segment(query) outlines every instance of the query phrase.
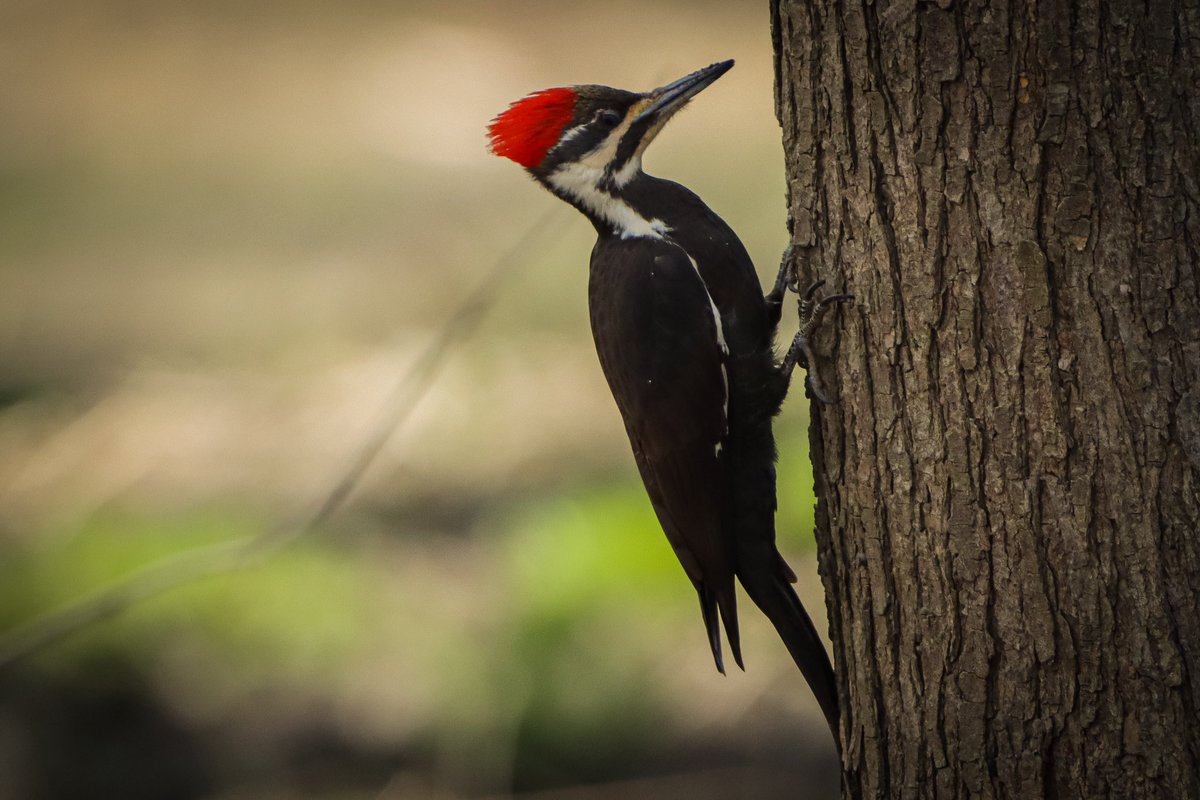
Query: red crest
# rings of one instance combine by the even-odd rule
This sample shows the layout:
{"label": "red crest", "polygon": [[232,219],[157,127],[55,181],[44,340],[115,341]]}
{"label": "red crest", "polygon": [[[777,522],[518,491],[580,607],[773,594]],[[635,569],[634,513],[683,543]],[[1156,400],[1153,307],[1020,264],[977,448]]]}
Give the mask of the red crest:
{"label": "red crest", "polygon": [[576,92],[569,88],[554,88],[537,92],[513,103],[503,112],[493,119],[488,128],[491,152],[510,159],[527,168],[534,167],[542,161],[546,154],[558,141],[564,127],[572,120],[576,101]]}

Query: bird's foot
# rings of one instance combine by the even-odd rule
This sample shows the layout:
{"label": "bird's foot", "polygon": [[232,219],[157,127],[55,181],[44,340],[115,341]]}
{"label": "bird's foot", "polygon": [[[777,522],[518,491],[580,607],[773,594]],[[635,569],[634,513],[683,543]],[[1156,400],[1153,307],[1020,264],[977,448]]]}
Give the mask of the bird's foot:
{"label": "bird's foot", "polygon": [[766,296],[767,303],[777,308],[781,307],[785,295],[788,290],[799,293],[798,276],[794,254],[793,245],[789,243],[783,254],[775,283],[772,289]]}
{"label": "bird's foot", "polygon": [[[806,370],[806,385],[812,397],[821,403],[827,405],[833,402],[825,391],[815,366],[816,360],[811,348],[810,337],[819,325],[826,312],[831,306],[855,299],[852,294],[841,294],[817,296],[825,281],[819,280],[810,285],[801,295],[799,301],[799,329],[780,366],[789,380],[796,364],[800,364]],[[785,285],[798,293],[793,274],[789,276]],[[776,289],[784,279],[783,268],[777,281]]]}

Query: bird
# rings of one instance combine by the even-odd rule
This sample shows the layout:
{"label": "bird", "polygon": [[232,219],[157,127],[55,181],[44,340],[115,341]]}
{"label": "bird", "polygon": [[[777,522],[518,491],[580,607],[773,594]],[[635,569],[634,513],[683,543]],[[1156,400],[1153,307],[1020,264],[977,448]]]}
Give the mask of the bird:
{"label": "bird", "polygon": [[[792,586],[796,578],[775,545],[776,453],[772,424],[788,391],[794,365],[812,365],[809,336],[826,309],[849,295],[816,296],[820,281],[802,294],[800,329],[781,362],[776,360],[775,336],[786,291],[798,291],[789,247],[773,289],[765,295],[748,252],[730,226],[686,186],[645,173],[642,156],[667,121],[735,64],[720,61],[646,93],[595,85],[576,85],[539,90],[514,102],[492,120],[487,129],[490,151],[518,163],[536,182],[583,213],[595,228],[597,239],[591,253],[588,286],[589,320],[600,364],[623,421],[640,476],[665,536],[698,594],[706,633],[716,667],[724,675],[721,623],[734,661],[743,669],[734,577],[774,626],[813,692],[837,741],[838,698],[832,665],[820,636]],[[810,370],[809,389],[819,401],[829,401]]]}

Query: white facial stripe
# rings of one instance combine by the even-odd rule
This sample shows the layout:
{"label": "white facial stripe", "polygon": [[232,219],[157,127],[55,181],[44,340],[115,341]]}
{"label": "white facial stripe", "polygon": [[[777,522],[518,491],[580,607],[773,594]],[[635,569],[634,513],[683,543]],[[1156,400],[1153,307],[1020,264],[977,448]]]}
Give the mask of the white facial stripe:
{"label": "white facial stripe", "polygon": [[547,155],[550,155],[581,134],[586,128],[588,124],[584,123],[576,126],[570,129],[564,134],[561,137],[557,144],[551,149]]}
{"label": "white facial stripe", "polygon": [[644,218],[627,203],[599,188],[604,172],[603,165],[596,167],[588,164],[586,160],[563,165],[549,175],[548,179],[551,184],[579,202],[594,214],[610,224],[623,239],[640,237],[661,238],[670,230],[661,220]]}
{"label": "white facial stripe", "polygon": [[[642,217],[627,203],[601,188],[606,178],[605,170],[615,158],[621,141],[642,109],[649,104],[651,100],[641,100],[628,109],[623,120],[605,139],[600,146],[577,161],[557,168],[548,178],[550,183],[611,225],[622,238],[640,237],[661,238],[670,230],[661,220]],[[628,184],[641,170],[641,153],[648,142],[647,138],[638,150],[618,171],[607,178],[619,188]],[[555,150],[580,134],[591,123],[584,123],[569,130],[555,147]]]}
{"label": "white facial stripe", "polygon": [[601,145],[579,161],[579,163],[590,167],[598,168],[602,170],[614,160],[621,140],[630,127],[642,108],[646,106],[649,101],[643,100],[636,103],[628,109],[621,123],[609,133]]}

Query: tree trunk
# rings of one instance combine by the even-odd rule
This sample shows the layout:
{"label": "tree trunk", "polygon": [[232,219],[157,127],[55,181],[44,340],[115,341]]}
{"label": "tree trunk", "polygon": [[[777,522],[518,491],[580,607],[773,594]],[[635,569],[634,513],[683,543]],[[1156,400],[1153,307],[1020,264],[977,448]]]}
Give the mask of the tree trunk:
{"label": "tree trunk", "polygon": [[849,797],[1200,797],[1200,173],[1200,13],[1195,2],[1064,0],[1002,4],[772,0],[779,119],[783,128],[793,243],[804,273],[856,294],[857,302],[832,315],[816,346],[825,383],[841,393],[838,405],[815,410],[811,437],[818,505],[817,533],[842,705],[843,790]]}

